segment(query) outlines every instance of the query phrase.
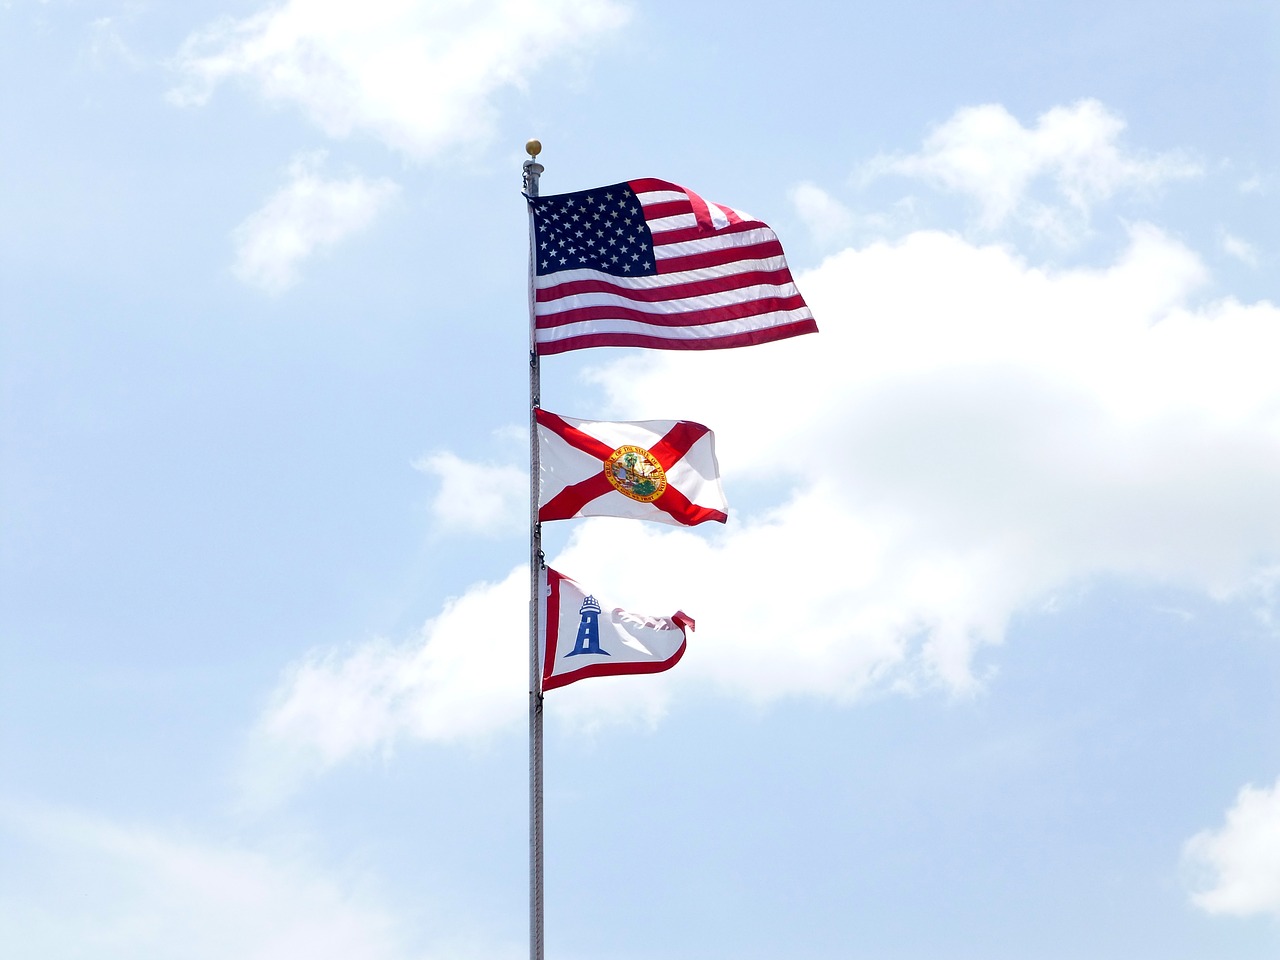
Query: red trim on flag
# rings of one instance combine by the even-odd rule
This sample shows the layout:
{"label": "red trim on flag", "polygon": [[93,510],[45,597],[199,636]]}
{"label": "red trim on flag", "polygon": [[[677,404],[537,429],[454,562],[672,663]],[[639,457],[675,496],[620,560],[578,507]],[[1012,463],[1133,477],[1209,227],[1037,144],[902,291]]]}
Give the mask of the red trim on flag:
{"label": "red trim on flag", "polygon": [[570,673],[544,679],[543,689],[548,690],[562,687],[581,679],[606,676],[637,675],[658,673],[671,669],[681,660],[687,648],[687,636],[675,653],[668,660],[648,662],[629,662],[617,664],[599,663],[582,667]]}
{"label": "red trim on flag", "polygon": [[542,690],[548,689],[547,683],[550,672],[554,665],[558,641],[560,597],[560,581],[564,578],[561,574],[549,567],[544,567],[548,589],[545,621],[543,625],[544,642],[543,647],[542,680]]}

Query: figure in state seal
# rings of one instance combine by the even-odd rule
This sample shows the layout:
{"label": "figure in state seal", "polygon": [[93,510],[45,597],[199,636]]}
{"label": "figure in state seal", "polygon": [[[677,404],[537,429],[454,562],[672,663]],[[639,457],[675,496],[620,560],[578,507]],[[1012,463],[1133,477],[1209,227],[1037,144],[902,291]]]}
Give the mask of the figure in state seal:
{"label": "figure in state seal", "polygon": [[665,471],[654,455],[640,446],[625,445],[616,449],[605,462],[605,476],[616,490],[629,498],[642,502],[653,502],[666,491],[667,483]]}

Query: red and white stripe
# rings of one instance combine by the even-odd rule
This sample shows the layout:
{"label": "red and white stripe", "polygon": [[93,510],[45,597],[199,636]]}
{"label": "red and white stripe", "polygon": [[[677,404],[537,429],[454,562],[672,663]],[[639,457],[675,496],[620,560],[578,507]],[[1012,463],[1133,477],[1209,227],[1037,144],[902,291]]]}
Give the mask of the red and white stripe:
{"label": "red and white stripe", "polygon": [[638,277],[619,277],[591,269],[567,270],[535,278],[535,323],[538,354],[546,355],[595,346],[625,346],[687,350],[717,349],[762,343],[817,331],[816,323],[793,281],[779,241],[770,227],[733,209],[708,202],[687,189],[658,179],[637,179],[628,183],[640,202],[653,239],[658,274]]}

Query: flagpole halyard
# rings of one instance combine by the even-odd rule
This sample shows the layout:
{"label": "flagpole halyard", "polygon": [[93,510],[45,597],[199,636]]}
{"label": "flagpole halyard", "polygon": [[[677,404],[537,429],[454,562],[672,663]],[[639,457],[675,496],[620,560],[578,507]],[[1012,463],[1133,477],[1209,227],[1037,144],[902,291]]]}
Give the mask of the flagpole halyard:
{"label": "flagpole halyard", "polygon": [[[543,699],[541,680],[540,598],[543,560],[539,519],[539,454],[536,413],[540,405],[540,368],[536,340],[535,311],[535,224],[531,207],[529,214],[529,318],[530,538],[529,731],[530,905],[530,960],[543,960],[544,949],[543,918]],[[525,146],[530,158],[523,163],[523,184],[526,197],[539,196],[539,179],[544,167],[535,159],[541,151],[540,141],[531,138]]]}

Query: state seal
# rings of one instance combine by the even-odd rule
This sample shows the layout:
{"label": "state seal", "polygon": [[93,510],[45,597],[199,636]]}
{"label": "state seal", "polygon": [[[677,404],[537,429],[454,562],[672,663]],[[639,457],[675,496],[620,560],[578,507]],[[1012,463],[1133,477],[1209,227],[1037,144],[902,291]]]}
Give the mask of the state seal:
{"label": "state seal", "polygon": [[634,500],[642,502],[652,502],[662,495],[667,486],[666,473],[658,461],[647,449],[632,445],[625,445],[616,449],[605,462],[604,472],[611,485],[620,493]]}

